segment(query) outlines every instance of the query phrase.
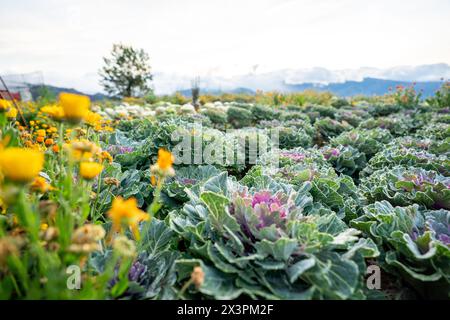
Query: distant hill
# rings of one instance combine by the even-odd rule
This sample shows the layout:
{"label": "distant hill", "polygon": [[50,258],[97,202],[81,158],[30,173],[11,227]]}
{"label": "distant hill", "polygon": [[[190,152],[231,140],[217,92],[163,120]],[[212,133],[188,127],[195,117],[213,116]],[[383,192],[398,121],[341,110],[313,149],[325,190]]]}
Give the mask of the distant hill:
{"label": "distant hill", "polygon": [[[95,101],[102,100],[109,97],[103,94],[99,93],[97,93],[92,95],[84,93],[72,88],[65,88],[48,85],[45,85],[45,89],[53,96],[57,96],[62,92],[72,93],[85,95],[89,96],[92,101]],[[31,93],[34,99],[38,98],[41,95],[43,88],[41,85],[32,85],[30,88]]]}
{"label": "distant hill", "polygon": [[[292,85],[286,85],[286,90],[290,92],[303,91],[307,89],[313,89],[319,91],[329,91],[336,95],[345,97],[349,96],[362,95],[372,96],[373,95],[382,95],[388,93],[390,88],[395,91],[396,86],[401,85],[405,87],[412,85],[412,82],[404,81],[387,80],[372,78],[364,78],[364,81],[346,81],[342,83],[331,83],[327,85],[320,85],[313,83],[307,83]],[[442,82],[433,82],[416,82],[414,88],[415,86],[416,91],[422,91],[423,97],[428,97],[434,94],[435,91],[441,87]]]}
{"label": "distant hill", "polygon": [[[387,80],[367,77],[360,81],[347,81],[339,83],[320,84],[312,82],[308,82],[299,84],[290,84],[284,83],[282,87],[272,89],[275,90],[289,93],[296,92],[301,92],[305,90],[328,91],[338,96],[345,97],[349,97],[357,95],[364,95],[368,96],[379,95],[383,95],[389,93],[389,89],[395,90],[396,86],[400,85],[406,87],[414,83],[407,81]],[[225,93],[240,94],[255,94],[255,90],[244,87],[238,87],[231,89],[224,89],[211,87],[200,88],[200,93],[216,95]],[[436,81],[415,82],[415,86],[416,91],[421,91],[424,98],[431,96],[441,87],[442,82]],[[48,85],[46,87],[50,94],[56,96],[61,92],[65,92],[88,95],[94,101],[102,100],[109,97],[101,93],[90,95],[72,88],[65,88]],[[31,86],[31,92],[35,100],[40,94],[41,86]],[[185,97],[192,98],[191,89],[177,90]]]}
{"label": "distant hill", "polygon": [[[288,93],[299,92],[310,89],[318,91],[328,91],[338,96],[345,97],[349,97],[357,95],[364,95],[368,96],[379,95],[383,95],[389,93],[389,89],[395,90],[398,85],[407,87],[413,84],[412,82],[404,81],[388,80],[372,78],[364,78],[364,81],[347,81],[340,83],[319,84],[310,82],[299,84],[286,84],[281,88],[277,89],[277,91],[286,92]],[[442,82],[434,81],[428,82],[416,82],[414,86],[417,92],[422,91],[423,97],[428,97],[433,95],[435,91],[441,87]],[[201,88],[201,94],[243,93],[252,94],[256,92],[251,89],[243,87],[239,87],[237,88],[228,90],[224,90],[216,88]],[[187,97],[191,97],[191,90],[188,89],[177,91]]]}

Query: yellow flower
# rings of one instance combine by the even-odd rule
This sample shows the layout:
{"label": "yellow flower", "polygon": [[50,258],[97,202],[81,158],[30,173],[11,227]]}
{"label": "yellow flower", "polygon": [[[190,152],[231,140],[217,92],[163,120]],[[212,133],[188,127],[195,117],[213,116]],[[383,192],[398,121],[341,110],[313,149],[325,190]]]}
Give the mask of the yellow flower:
{"label": "yellow flower", "polygon": [[151,166],[151,173],[155,174],[161,177],[164,177],[176,175],[172,165],[174,162],[174,157],[171,153],[171,152],[161,148],[158,152],[158,157],[157,162],[155,165]]}
{"label": "yellow flower", "polygon": [[46,130],[42,129],[40,129],[36,131],[36,133],[38,136],[45,137],[46,134]]}
{"label": "yellow flower", "polygon": [[174,156],[168,151],[163,149],[159,149],[158,154],[158,158],[157,163],[158,167],[162,170],[167,170],[171,168],[174,161]]}
{"label": "yellow flower", "polygon": [[0,99],[0,112],[6,112],[11,108],[12,104],[10,101],[2,99]]}
{"label": "yellow flower", "polygon": [[137,206],[137,201],[135,198],[131,198],[125,201],[122,197],[118,197],[113,200],[111,209],[108,211],[108,215],[111,219],[113,224],[112,226],[113,230],[117,232],[121,232],[123,225],[127,225],[132,231],[136,239],[140,238],[138,226],[139,222],[143,221],[147,221],[151,218],[147,213],[141,210]]}
{"label": "yellow flower", "polygon": [[13,119],[17,117],[18,112],[16,108],[12,107],[13,108],[10,108],[8,112],[6,112],[7,119],[8,118]]}
{"label": "yellow flower", "polygon": [[[63,119],[64,117],[64,111],[62,107],[55,105],[48,105],[50,106],[45,106],[40,109],[40,111],[48,115],[55,120],[57,120],[58,121]],[[34,120],[32,124],[30,121],[30,125],[34,125],[35,124]]]}
{"label": "yellow flower", "polygon": [[80,165],[80,174],[83,178],[87,180],[91,180],[98,176],[101,172],[103,169],[103,165],[100,164],[95,162],[81,162]]}
{"label": "yellow flower", "polygon": [[26,183],[31,181],[38,175],[42,168],[44,163],[44,154],[35,150],[13,147],[0,151],[0,169],[5,177],[7,179],[16,182]]}
{"label": "yellow flower", "polygon": [[101,115],[91,111],[89,111],[85,114],[84,118],[85,122],[89,125],[92,126],[96,126],[102,119]]}
{"label": "yellow flower", "polygon": [[102,161],[106,161],[105,160],[109,162],[110,163],[114,162],[113,161],[113,159],[109,152],[105,151],[102,151],[100,154],[100,158]]}
{"label": "yellow flower", "polygon": [[49,184],[45,178],[38,176],[37,175],[31,185],[31,189],[42,193],[46,193],[47,191],[54,190],[54,188]]}
{"label": "yellow flower", "polygon": [[81,121],[85,117],[89,110],[90,106],[90,99],[86,96],[69,93],[61,93],[59,96],[59,103],[63,109],[65,118],[70,121],[77,122]]}
{"label": "yellow flower", "polygon": [[1,197],[0,198],[0,214],[6,214],[7,205]]}

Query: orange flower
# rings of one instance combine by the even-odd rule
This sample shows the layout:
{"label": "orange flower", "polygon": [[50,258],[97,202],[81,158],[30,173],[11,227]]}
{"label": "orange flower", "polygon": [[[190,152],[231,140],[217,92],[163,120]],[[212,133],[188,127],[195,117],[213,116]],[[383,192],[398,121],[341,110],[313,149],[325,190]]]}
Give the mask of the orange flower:
{"label": "orange flower", "polygon": [[31,189],[39,192],[44,193],[48,191],[54,190],[54,188],[49,184],[47,182],[45,178],[39,176],[37,177],[36,177],[31,185]]}
{"label": "orange flower", "polygon": [[172,167],[172,165],[174,161],[174,157],[170,152],[166,150],[161,148],[158,152],[158,158],[157,163],[158,167],[162,170],[167,170]]}
{"label": "orange flower", "polygon": [[152,186],[156,186],[157,182],[156,177],[152,175],[151,178],[150,176]]}
{"label": "orange flower", "polygon": [[138,226],[141,221],[147,221],[151,218],[147,213],[141,210],[137,206],[137,200],[134,198],[132,198],[125,200],[121,197],[116,197],[113,201],[111,209],[108,211],[108,215],[111,219],[113,224],[112,227],[115,232],[123,232],[123,226],[127,225],[131,230],[136,239],[140,238]]}
{"label": "orange flower", "polygon": [[45,140],[45,144],[47,147],[52,145],[54,144],[54,140],[50,138],[49,138]]}
{"label": "orange flower", "polygon": [[113,159],[110,153],[106,151],[102,151],[100,155],[101,160],[104,161],[106,160],[107,161],[110,163],[114,162],[113,161]]}

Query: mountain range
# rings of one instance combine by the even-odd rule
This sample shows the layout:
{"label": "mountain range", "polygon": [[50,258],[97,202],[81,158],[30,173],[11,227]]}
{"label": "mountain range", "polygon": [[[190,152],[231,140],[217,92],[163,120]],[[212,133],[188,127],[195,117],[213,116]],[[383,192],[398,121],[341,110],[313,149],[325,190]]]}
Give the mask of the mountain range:
{"label": "mountain range", "polygon": [[[285,69],[267,72],[258,72],[254,70],[246,74],[229,77],[218,76],[213,74],[208,74],[201,77],[200,86],[202,92],[210,93],[233,92],[256,92],[256,90],[270,91],[274,90],[282,92],[294,92],[312,89],[323,91],[329,91],[339,96],[368,95],[378,95],[388,93],[390,88],[395,89],[396,85],[409,86],[415,83],[416,90],[422,90],[424,96],[432,95],[442,84],[442,80],[450,79],[450,65],[443,63],[426,65],[397,67],[384,69],[370,68],[331,70],[324,68]],[[189,86],[192,78],[175,74],[157,73],[154,78],[154,85],[157,92],[172,92],[177,91],[190,96]]]}
{"label": "mountain range", "polygon": [[[307,83],[288,85],[281,91],[290,93],[295,92],[301,92],[306,90],[327,91],[342,97],[349,97],[357,95],[364,95],[369,96],[378,95],[382,95],[395,90],[397,86],[408,87],[414,85],[416,92],[421,92],[423,97],[427,97],[431,96],[442,86],[442,81],[415,82],[388,80],[372,78],[366,78],[361,81],[346,81],[342,83],[319,84],[315,83]],[[207,88],[200,91],[203,93],[214,94],[229,93],[233,93],[237,94],[241,93],[254,94],[254,90],[247,88],[240,87],[231,90],[209,89]],[[191,97],[191,89],[178,90],[183,95],[187,97]]]}
{"label": "mountain range", "polygon": [[[296,92],[311,89],[322,91],[329,91],[339,96],[347,97],[357,95],[380,95],[388,93],[390,88],[395,89],[397,85],[409,86],[415,83],[415,89],[422,92],[424,97],[432,95],[442,84],[442,80],[450,80],[450,66],[445,63],[414,66],[400,66],[382,69],[378,68],[367,68],[332,70],[320,67],[299,69],[286,69],[264,72],[260,71],[258,67],[254,66],[249,73],[225,77],[222,72],[215,70],[200,76],[200,86],[201,92],[214,94],[223,93],[253,93],[259,90],[267,91]],[[49,90],[57,95],[60,91],[79,92],[87,92],[94,101],[107,97],[102,93],[97,93],[101,88],[93,83],[98,84],[98,76],[92,73],[82,77],[76,78],[46,77],[52,85],[47,86]],[[190,88],[193,76],[160,72],[154,72],[153,88],[156,94],[169,94],[180,91],[183,95],[190,96]],[[76,89],[70,88],[69,83],[76,83]]]}

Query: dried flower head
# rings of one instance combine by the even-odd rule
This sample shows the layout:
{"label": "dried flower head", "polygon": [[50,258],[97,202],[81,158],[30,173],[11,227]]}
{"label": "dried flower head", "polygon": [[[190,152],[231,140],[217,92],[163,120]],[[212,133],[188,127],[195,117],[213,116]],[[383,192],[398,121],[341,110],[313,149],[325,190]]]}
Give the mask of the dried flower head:
{"label": "dried flower head", "polygon": [[105,237],[105,230],[100,225],[87,224],[80,227],[75,230],[72,236],[72,243],[69,247],[69,251],[81,253],[88,253],[102,249],[99,243],[99,241]]}
{"label": "dried flower head", "polygon": [[204,281],[205,274],[200,266],[195,266],[197,267],[194,267],[193,271],[191,274],[191,279],[197,289],[200,288]]}
{"label": "dried flower head", "polygon": [[113,242],[113,247],[116,252],[121,256],[124,257],[131,258],[135,257],[136,253],[136,248],[134,242],[127,238],[127,237],[120,235],[115,238]]}
{"label": "dried flower head", "polygon": [[120,183],[121,182],[117,179],[113,177],[107,177],[103,179],[105,180],[104,181],[105,185],[112,186],[114,186],[119,187]]}

